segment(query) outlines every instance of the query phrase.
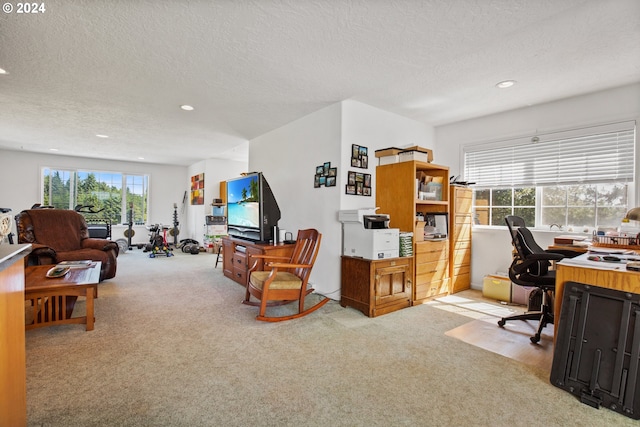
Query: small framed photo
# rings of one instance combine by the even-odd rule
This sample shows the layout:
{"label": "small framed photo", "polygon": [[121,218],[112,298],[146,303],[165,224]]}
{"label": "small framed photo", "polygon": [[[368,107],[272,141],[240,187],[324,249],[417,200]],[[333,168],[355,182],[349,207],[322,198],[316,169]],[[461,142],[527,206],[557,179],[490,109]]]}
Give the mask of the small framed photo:
{"label": "small framed photo", "polygon": [[324,176],[328,176],[329,172],[329,170],[331,167],[331,163],[329,162],[325,162],[323,166],[323,174]]}
{"label": "small framed photo", "polygon": [[352,171],[349,171],[348,174],[348,185],[355,185],[356,179],[356,172]]}
{"label": "small framed photo", "polygon": [[324,166],[317,166],[316,169],[316,175],[323,175],[324,171]]}
{"label": "small framed photo", "polygon": [[317,175],[317,173],[314,177],[314,188],[319,188],[320,186],[320,175]]}
{"label": "small framed photo", "polygon": [[345,193],[348,195],[356,195],[356,186],[347,184],[345,188]]}
{"label": "small framed photo", "polygon": [[355,144],[352,144],[351,166],[354,167],[368,169],[368,148],[366,147]]}
{"label": "small framed photo", "polygon": [[330,176],[326,178],[326,186],[329,187],[336,186],[336,177],[334,176]]}
{"label": "small framed photo", "polygon": [[333,167],[335,168],[329,168],[328,175],[330,177],[336,177],[337,175],[337,168]]}

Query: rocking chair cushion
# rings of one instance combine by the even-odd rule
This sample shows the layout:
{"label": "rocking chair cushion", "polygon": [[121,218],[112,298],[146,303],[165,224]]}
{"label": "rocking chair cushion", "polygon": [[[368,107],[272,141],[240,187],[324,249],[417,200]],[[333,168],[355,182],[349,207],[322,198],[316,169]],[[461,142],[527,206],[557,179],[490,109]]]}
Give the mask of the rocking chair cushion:
{"label": "rocking chair cushion", "polygon": [[[277,272],[275,279],[270,283],[269,289],[300,289],[302,282],[300,278],[289,272]],[[258,289],[262,290],[265,282],[271,273],[270,271],[256,271],[251,274],[250,279],[251,284]]]}

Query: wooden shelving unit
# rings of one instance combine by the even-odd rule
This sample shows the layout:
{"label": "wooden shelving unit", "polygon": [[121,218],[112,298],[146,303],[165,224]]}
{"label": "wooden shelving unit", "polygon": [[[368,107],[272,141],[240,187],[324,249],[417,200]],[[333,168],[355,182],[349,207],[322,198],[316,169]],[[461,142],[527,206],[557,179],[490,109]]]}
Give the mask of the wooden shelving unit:
{"label": "wooden shelving unit", "polygon": [[[398,228],[402,232],[414,232],[414,263],[412,297],[412,304],[417,304],[436,296],[446,294],[450,291],[449,264],[449,240],[428,241],[420,242],[415,239],[415,222],[417,213],[449,213],[449,167],[416,161],[410,161],[378,166],[376,170],[376,206],[380,207],[378,212],[390,215],[390,228]],[[442,185],[441,192],[442,200],[418,200],[418,192],[417,181],[421,175],[427,175],[439,179]]]}

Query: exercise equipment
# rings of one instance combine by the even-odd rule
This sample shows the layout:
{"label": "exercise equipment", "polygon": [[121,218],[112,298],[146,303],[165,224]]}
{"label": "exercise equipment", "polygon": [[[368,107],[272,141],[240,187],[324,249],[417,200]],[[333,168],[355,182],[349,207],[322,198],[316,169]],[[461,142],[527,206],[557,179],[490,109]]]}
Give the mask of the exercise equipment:
{"label": "exercise equipment", "polygon": [[200,253],[200,246],[198,241],[191,239],[182,239],[177,247],[182,250],[181,251],[185,253],[189,253],[194,255]]}
{"label": "exercise equipment", "polygon": [[177,237],[179,233],[178,225],[179,225],[177,209],[177,205],[175,202],[173,206],[174,207],[173,220],[173,227],[170,232],[170,233],[173,237],[173,241],[174,247],[177,247],[178,243]]}
{"label": "exercise equipment", "polygon": [[168,257],[173,256],[172,249],[166,239],[168,227],[164,227],[160,224],[154,224],[146,227],[150,230],[150,241],[145,247],[144,252],[151,252],[148,257],[153,258],[159,256],[164,256]]}
{"label": "exercise equipment", "polygon": [[99,217],[95,215],[105,210],[102,208],[96,210],[94,205],[79,205],[81,204],[75,206],[74,210],[84,216],[87,223],[89,237],[94,238],[100,238],[110,240],[111,238],[111,219]]}

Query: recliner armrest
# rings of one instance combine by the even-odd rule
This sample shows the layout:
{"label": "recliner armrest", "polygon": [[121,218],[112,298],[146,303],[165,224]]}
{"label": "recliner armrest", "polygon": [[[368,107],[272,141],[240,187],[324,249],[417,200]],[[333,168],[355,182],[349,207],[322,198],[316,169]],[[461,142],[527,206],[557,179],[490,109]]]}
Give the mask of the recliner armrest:
{"label": "recliner armrest", "polygon": [[113,241],[106,239],[91,238],[87,238],[82,240],[82,248],[87,248],[100,250],[105,251],[114,250],[117,257],[119,251],[119,247],[117,243]]}
{"label": "recliner armrest", "polygon": [[32,250],[28,257],[28,265],[44,265],[53,264],[57,262],[57,255],[56,251],[52,248],[48,246],[36,243],[32,243]]}

